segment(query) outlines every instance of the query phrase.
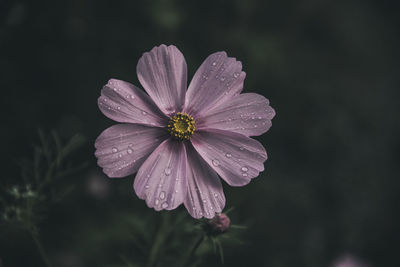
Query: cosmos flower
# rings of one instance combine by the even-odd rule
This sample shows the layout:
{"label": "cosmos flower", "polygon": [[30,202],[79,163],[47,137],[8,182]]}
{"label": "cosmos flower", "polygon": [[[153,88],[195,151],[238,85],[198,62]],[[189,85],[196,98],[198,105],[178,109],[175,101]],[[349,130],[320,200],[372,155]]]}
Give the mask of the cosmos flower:
{"label": "cosmos flower", "polygon": [[221,182],[218,175],[231,186],[243,186],[247,184],[263,170],[267,154],[262,144],[248,136],[259,136],[271,128],[271,120],[275,114],[267,99],[259,94],[251,93],[241,94],[245,77],[241,62],[223,52],[212,53],[201,65],[187,88],[187,69],[186,62],[181,52],[174,46],[161,45],[143,54],[137,65],[137,76],[146,93],[128,82],[112,79],[103,87],[98,101],[98,105],[103,114],[119,123],[103,131],[95,143],[98,164],[109,177],[123,177],[137,172],[134,182],[134,189],[139,198],[145,200],[148,206],[157,210],[173,210],[183,203],[193,218],[212,218],[225,207],[225,198]]}

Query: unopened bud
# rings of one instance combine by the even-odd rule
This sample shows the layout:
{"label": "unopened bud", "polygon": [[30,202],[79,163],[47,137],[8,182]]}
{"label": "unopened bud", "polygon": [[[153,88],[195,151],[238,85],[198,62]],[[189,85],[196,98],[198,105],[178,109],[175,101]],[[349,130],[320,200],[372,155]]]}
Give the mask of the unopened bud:
{"label": "unopened bud", "polygon": [[224,232],[228,231],[228,230],[230,226],[230,220],[228,216],[226,214],[222,213],[220,214],[216,214],[216,216],[208,222],[213,233],[216,234],[224,233]]}

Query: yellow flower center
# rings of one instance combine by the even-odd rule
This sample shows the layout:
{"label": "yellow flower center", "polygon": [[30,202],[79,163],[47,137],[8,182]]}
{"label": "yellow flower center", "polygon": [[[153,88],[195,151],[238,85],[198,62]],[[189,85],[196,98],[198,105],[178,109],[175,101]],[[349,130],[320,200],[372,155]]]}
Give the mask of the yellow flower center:
{"label": "yellow flower center", "polygon": [[185,113],[180,113],[180,112],[170,118],[168,125],[168,131],[170,132],[171,136],[177,139],[182,140],[189,140],[191,136],[194,132],[196,128],[195,126],[195,122],[192,116],[189,115]]}

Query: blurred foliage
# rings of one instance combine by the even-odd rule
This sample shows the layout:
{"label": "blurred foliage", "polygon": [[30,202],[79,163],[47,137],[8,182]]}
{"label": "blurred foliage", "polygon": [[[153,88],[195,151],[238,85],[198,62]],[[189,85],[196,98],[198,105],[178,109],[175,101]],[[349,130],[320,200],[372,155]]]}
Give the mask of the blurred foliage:
{"label": "blurred foliage", "polygon": [[[192,1],[168,0],[135,1],[121,0],[109,1],[73,0],[49,1],[2,0],[0,4],[0,72],[2,76],[2,128],[0,132],[2,172],[1,198],[13,198],[24,195],[23,202],[34,197],[37,187],[15,179],[20,172],[12,162],[24,155],[30,155],[29,147],[35,140],[38,126],[56,129],[62,140],[67,140],[79,131],[90,139],[73,158],[74,162],[89,162],[89,170],[60,179],[60,183],[75,189],[62,200],[46,208],[45,221],[39,216],[41,238],[51,261],[57,266],[102,266],[146,262],[145,252],[140,252],[129,232],[138,230],[154,239],[155,228],[161,221],[162,214],[151,211],[133,194],[132,177],[125,179],[107,179],[96,165],[92,144],[101,131],[113,123],[99,112],[96,103],[101,87],[110,78],[119,78],[139,85],[135,72],[135,66],[142,53],[161,43],[174,44],[183,52],[188,64],[189,80],[204,58],[213,52],[223,50],[242,61],[247,76],[244,91],[260,93],[267,97],[277,112],[270,131],[257,139],[265,145],[269,156],[264,173],[244,188],[232,188],[224,185],[228,205],[237,208],[231,219],[249,225],[240,240],[248,241],[239,247],[228,242],[224,243],[225,266],[304,266],[311,267],[328,266],[342,256],[351,254],[372,266],[400,266],[396,248],[400,238],[399,193],[400,126],[396,121],[399,111],[400,59],[399,54],[400,2],[388,0],[377,1],[339,0],[264,1],[216,0]],[[0,257],[4,266],[42,266],[42,262],[29,237],[3,226],[0,242]],[[207,253],[199,256],[201,266],[221,266],[218,256]],[[138,228],[132,227],[132,220],[149,222]],[[173,229],[169,241],[172,247],[177,229]],[[174,221],[183,209],[170,214]]]}

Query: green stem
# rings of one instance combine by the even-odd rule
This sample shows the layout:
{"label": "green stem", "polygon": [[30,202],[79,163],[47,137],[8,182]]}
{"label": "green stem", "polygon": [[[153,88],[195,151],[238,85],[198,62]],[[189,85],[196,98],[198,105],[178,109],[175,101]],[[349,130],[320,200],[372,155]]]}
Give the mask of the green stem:
{"label": "green stem", "polygon": [[194,243],[190,250],[188,250],[187,254],[184,256],[182,260],[180,265],[178,265],[184,267],[188,266],[187,263],[188,263],[190,259],[192,259],[195,254],[195,253],[205,238],[205,235],[201,235]]}
{"label": "green stem", "polygon": [[159,251],[166,238],[167,234],[167,230],[169,218],[169,214],[167,213],[162,213],[161,216],[161,222],[158,228],[158,230],[151,248],[146,267],[153,267],[155,264],[158,257]]}
{"label": "green stem", "polygon": [[50,267],[52,266],[48,258],[43,245],[37,233],[38,232],[34,230],[30,230],[31,235],[40,254],[44,263],[45,263],[45,266]]}

